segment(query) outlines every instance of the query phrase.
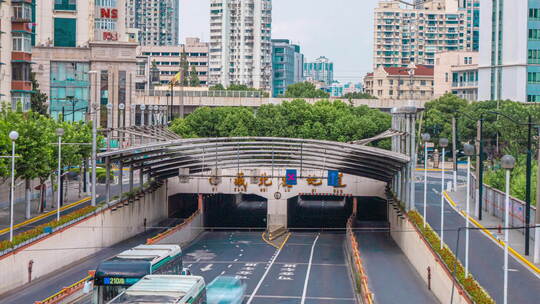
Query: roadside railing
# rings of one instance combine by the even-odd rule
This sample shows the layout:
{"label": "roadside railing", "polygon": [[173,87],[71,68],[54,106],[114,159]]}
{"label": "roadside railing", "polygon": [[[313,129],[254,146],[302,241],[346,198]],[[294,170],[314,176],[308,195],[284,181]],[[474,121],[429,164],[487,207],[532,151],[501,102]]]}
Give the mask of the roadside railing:
{"label": "roadside railing", "polygon": [[156,243],[170,235],[182,229],[191,223],[196,217],[200,215],[200,210],[198,210],[194,213],[187,219],[180,224],[163,232],[158,234],[155,236],[151,238],[147,239],[147,244],[151,245]]}
{"label": "roadside railing", "polygon": [[347,220],[347,244],[351,258],[354,270],[357,287],[360,294],[362,298],[363,304],[374,304],[374,297],[369,287],[368,281],[368,277],[363,264],[358,247],[358,243],[356,238],[352,230],[353,215]]}
{"label": "roadside railing", "polygon": [[63,300],[72,295],[76,292],[82,289],[87,281],[92,277],[88,276],[81,280],[69,286],[64,288],[58,292],[43,300],[34,302],[34,304],[52,304],[59,303]]}

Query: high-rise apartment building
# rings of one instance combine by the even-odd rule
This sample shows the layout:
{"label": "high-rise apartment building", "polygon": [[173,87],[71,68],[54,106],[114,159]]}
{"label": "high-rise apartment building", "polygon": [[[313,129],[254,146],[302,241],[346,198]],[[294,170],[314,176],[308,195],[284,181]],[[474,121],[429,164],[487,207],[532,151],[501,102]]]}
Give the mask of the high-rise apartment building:
{"label": "high-rise apartment building", "polygon": [[273,96],[276,97],[284,94],[288,86],[295,83],[301,82],[303,78],[303,71],[304,57],[300,50],[300,46],[290,43],[290,41],[286,39],[273,39],[272,42],[272,67],[273,71],[272,82],[272,86]]}
{"label": "high-rise apartment building", "polygon": [[445,0],[417,1],[410,5],[406,5],[401,1],[392,0],[388,1],[380,1],[379,6],[375,9],[374,58],[374,68],[381,66],[389,67],[393,66],[400,67],[407,66],[411,63],[425,65],[434,65],[435,53],[444,51],[473,50],[478,49],[479,0]]}
{"label": "high-rise apartment building", "polygon": [[33,90],[30,76],[31,72],[33,36],[34,28],[34,0],[25,0],[15,1],[9,0],[0,2],[0,101],[9,101],[14,109],[19,104],[26,110],[30,109],[30,100]]}
{"label": "high-rise apartment building", "polygon": [[[33,49],[32,67],[40,86],[40,90],[48,95],[50,116],[57,118],[62,114],[65,120],[78,121],[86,119],[95,106],[99,107],[100,122],[103,127],[115,127],[130,123],[132,99],[134,91],[137,65],[136,52],[137,43],[130,40],[125,25],[125,0],[58,0],[54,1],[36,1],[36,21],[39,25],[36,29],[36,45]],[[111,115],[107,115],[107,104],[112,106]],[[122,103],[125,110],[119,111]],[[119,115],[124,115],[124,119],[120,119]]]}
{"label": "high-rise apartment building", "polygon": [[479,100],[498,100],[507,99],[518,101],[540,102],[540,0],[490,0],[482,2],[480,29],[479,84]]}
{"label": "high-rise apartment building", "polygon": [[334,64],[327,57],[321,56],[313,61],[304,63],[304,79],[313,82],[323,82],[327,86],[331,86],[334,81]]}
{"label": "high-rise apartment building", "polygon": [[436,54],[436,63],[434,67],[434,98],[437,98],[447,93],[451,93],[469,101],[476,101],[478,96],[478,52],[466,52],[457,51],[453,52],[444,52]]}
{"label": "high-rise apartment building", "polygon": [[[161,84],[167,84],[180,70],[182,53],[185,52],[186,58],[189,65],[189,72],[191,72],[194,68],[197,73],[201,86],[207,86],[208,82],[208,58],[209,48],[208,43],[201,42],[199,38],[186,38],[186,43],[179,46],[140,46],[138,49],[139,56],[144,56],[148,57],[148,62],[155,65],[158,69],[160,73],[160,80]],[[145,88],[136,88],[140,90]]]}
{"label": "high-rise apartment building", "polygon": [[242,84],[255,88],[270,90],[272,78],[271,38],[272,20],[272,0],[210,0],[210,84],[221,84],[227,87],[231,84]]}
{"label": "high-rise apartment building", "polygon": [[[142,45],[165,46],[175,46],[179,44],[179,0],[126,0],[126,26],[131,29],[136,29],[139,42]],[[114,0],[101,0],[104,1],[116,1]]]}

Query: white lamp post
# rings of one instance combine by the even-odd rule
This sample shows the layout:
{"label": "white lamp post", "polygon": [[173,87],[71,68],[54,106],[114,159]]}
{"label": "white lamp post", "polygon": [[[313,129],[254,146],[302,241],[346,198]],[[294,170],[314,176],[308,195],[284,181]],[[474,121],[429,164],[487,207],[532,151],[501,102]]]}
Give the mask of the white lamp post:
{"label": "white lamp post", "polygon": [[62,187],[61,182],[61,155],[62,137],[64,134],[64,129],[59,127],[56,131],[56,135],[58,136],[58,171],[57,182],[58,186],[57,193],[58,193],[57,200],[57,221],[59,221],[60,217],[60,210],[61,194],[61,190],[60,188]]}
{"label": "white lamp post", "polygon": [[423,209],[424,227],[426,226],[427,208],[427,174],[428,164],[427,166],[428,160],[428,155],[427,144],[430,140],[431,139],[430,134],[426,133],[425,133],[421,135],[424,146],[425,147],[424,152],[424,193],[423,200],[424,198],[423,205]]}
{"label": "white lamp post", "polygon": [[448,139],[444,138],[440,138],[439,141],[439,145],[442,149],[442,153],[441,180],[441,215],[440,236],[440,248],[442,249],[444,245],[444,211],[445,203],[444,205],[445,177],[445,150],[448,145]]}
{"label": "white lamp post", "polygon": [[96,102],[93,106],[94,114],[93,112],[92,131],[92,178],[91,201],[91,205],[96,207],[96,197],[97,167],[97,121],[98,117],[97,113],[99,109],[99,106]]}
{"label": "white lamp post", "polygon": [[515,158],[509,155],[502,156],[501,162],[502,168],[506,170],[506,180],[505,203],[505,222],[504,226],[505,230],[504,235],[505,248],[504,253],[504,276],[503,299],[503,304],[508,304],[508,255],[509,229],[508,231],[509,225],[510,185],[510,171],[514,168],[515,164]]}
{"label": "white lamp post", "polygon": [[8,134],[12,142],[12,149],[11,172],[11,176],[10,199],[10,242],[13,241],[13,235],[14,213],[14,195],[15,173],[15,143],[19,136],[18,132],[16,131],[12,131]]}
{"label": "white lamp post", "polygon": [[113,104],[109,103],[106,105],[107,111],[107,134],[106,132],[107,138],[107,151],[111,150],[110,149],[110,136],[111,130],[113,126],[112,120],[112,116]]}
{"label": "white lamp post", "polygon": [[[470,144],[464,144],[464,152],[467,157],[467,179],[466,202],[466,212],[468,217],[470,211],[470,166],[471,156],[474,156],[475,152],[475,147]],[[466,217],[466,233],[465,256],[465,277],[467,278],[469,274],[469,238],[470,240],[469,231],[469,221]]]}

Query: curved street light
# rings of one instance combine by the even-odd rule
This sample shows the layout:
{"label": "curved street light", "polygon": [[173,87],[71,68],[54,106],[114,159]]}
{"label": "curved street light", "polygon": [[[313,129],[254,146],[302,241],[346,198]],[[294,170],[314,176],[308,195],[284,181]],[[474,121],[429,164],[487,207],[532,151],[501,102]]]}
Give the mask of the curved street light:
{"label": "curved street light", "polygon": [[11,139],[12,143],[11,169],[11,176],[10,199],[10,242],[13,241],[13,235],[14,213],[14,195],[15,173],[15,143],[16,141],[19,137],[19,133],[16,131],[11,131],[9,134],[9,138]]}
{"label": "curved street light", "polygon": [[420,135],[424,144],[424,178],[423,209],[424,227],[426,226],[427,208],[427,179],[428,159],[428,155],[427,144],[431,139],[431,137],[429,133],[424,133]]}
{"label": "curved street light", "polygon": [[505,211],[504,230],[505,228],[504,237],[504,244],[505,242],[504,251],[504,276],[503,299],[503,303],[506,304],[508,303],[508,262],[509,222],[510,195],[510,171],[514,168],[515,164],[515,158],[510,155],[506,155],[502,157],[501,162],[502,168],[506,170],[506,180],[505,187],[506,185],[505,198]]}

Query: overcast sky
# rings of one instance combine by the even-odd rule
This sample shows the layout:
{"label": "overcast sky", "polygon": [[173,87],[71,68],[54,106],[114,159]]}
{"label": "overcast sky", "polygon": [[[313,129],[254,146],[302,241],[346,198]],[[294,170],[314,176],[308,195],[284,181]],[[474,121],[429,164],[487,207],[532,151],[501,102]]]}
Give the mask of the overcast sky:
{"label": "overcast sky", "polygon": [[[373,17],[373,10],[379,0],[273,0],[273,25],[272,34],[273,38],[280,38],[289,39],[300,45],[307,61],[322,56],[326,56],[334,62],[335,78],[344,82],[352,81],[359,82],[367,72],[372,71]],[[180,33],[182,42],[186,37],[200,37],[207,42],[209,38],[209,0],[181,0],[181,8]]]}

